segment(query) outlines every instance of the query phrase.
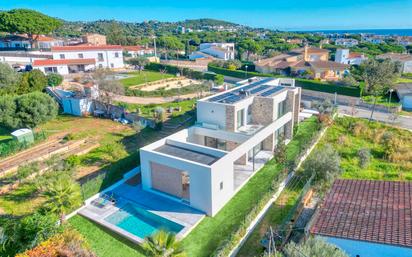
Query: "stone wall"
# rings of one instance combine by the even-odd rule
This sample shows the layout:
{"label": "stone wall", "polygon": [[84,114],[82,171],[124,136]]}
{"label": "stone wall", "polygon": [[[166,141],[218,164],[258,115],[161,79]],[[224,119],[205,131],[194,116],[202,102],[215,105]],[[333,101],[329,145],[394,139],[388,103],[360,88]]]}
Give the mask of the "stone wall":
{"label": "stone wall", "polygon": [[264,138],[263,145],[263,150],[267,151],[271,151],[271,153],[274,149],[274,133],[270,135],[265,139]]}
{"label": "stone wall", "polygon": [[235,130],[235,123],[236,125],[235,116],[235,107],[233,106],[226,106],[226,130],[229,131],[234,132]]}
{"label": "stone wall", "polygon": [[183,171],[167,166],[153,162],[150,163],[151,169],[151,174],[152,188],[181,198],[183,194],[182,177],[182,173]]}
{"label": "stone wall", "polygon": [[274,114],[274,99],[272,98],[259,97],[255,97],[252,104],[252,123],[257,124],[264,125],[268,125],[273,122],[275,117]]}

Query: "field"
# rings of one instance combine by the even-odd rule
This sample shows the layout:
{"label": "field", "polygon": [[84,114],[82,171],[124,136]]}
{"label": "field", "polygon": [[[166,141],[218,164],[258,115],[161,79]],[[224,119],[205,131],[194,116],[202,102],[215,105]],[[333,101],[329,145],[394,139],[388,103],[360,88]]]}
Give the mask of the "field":
{"label": "field", "polygon": [[145,105],[137,104],[133,104],[121,102],[118,102],[117,105],[124,107],[127,111],[132,112],[136,112],[139,108],[141,112],[141,114],[140,115],[147,118],[151,118],[153,117],[153,113],[156,107],[161,107],[165,109],[166,110],[171,107],[176,108],[180,107],[181,111],[174,110],[173,112],[173,116],[176,116],[181,115],[188,111],[192,110],[196,103],[196,102],[195,98],[191,100],[187,100],[179,102],[175,102],[158,104],[151,104]]}
{"label": "field", "polygon": [[[338,118],[334,125],[330,128],[325,136],[320,143],[319,147],[325,144],[331,144],[338,152],[341,158],[342,178],[353,179],[368,179],[391,180],[403,180],[412,181],[412,133],[408,131],[395,128],[376,122],[369,122],[363,119],[347,118]],[[358,151],[363,148],[369,149],[372,157],[369,163],[366,167],[361,167],[359,163]]]}
{"label": "field", "polygon": [[127,87],[139,85],[146,83],[160,80],[175,77],[174,75],[152,71],[137,71],[135,72],[127,73],[134,76],[128,78],[122,79],[120,80],[125,87]]}

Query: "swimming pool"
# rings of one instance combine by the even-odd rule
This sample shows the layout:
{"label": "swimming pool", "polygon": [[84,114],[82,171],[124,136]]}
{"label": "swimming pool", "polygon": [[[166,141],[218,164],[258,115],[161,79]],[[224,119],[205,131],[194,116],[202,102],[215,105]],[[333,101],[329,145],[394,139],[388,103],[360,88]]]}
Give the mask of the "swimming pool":
{"label": "swimming pool", "polygon": [[127,203],[120,209],[114,213],[105,218],[105,222],[106,221],[126,231],[143,239],[144,238],[151,235],[161,229],[172,232],[177,234],[179,232],[185,227],[181,225],[169,220],[147,211],[131,203]]}

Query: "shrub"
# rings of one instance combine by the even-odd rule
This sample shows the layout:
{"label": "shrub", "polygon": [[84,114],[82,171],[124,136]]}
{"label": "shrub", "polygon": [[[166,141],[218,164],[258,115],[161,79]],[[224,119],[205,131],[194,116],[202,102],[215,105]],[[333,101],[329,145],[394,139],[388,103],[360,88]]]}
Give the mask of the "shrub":
{"label": "shrub", "polygon": [[12,67],[6,63],[0,63],[0,95],[4,93],[11,93],[15,91],[15,87],[18,83],[20,80],[20,74],[19,74],[15,71],[14,71]]}
{"label": "shrub", "polygon": [[323,256],[344,257],[349,257],[345,252],[338,248],[334,245],[328,243],[322,239],[315,238],[311,237],[303,243],[297,244],[293,242],[293,241],[284,246],[284,251],[288,257],[317,256]]}
{"label": "shrub", "polygon": [[308,159],[304,162],[303,167],[304,172],[307,176],[311,176],[312,174],[316,174],[315,177],[316,180],[328,183],[332,181],[340,172],[340,159],[339,155],[335,149],[331,145],[327,144],[322,148],[315,150]]}
{"label": "shrub", "polygon": [[40,124],[44,123],[54,118],[57,114],[58,110],[58,106],[56,102],[48,95],[43,93],[37,92],[11,97],[5,97],[0,100],[0,109],[2,113],[0,120],[4,126],[13,129],[17,128],[28,127],[33,128]]}
{"label": "shrub", "polygon": [[364,168],[368,166],[370,162],[371,158],[371,154],[369,149],[365,148],[358,150],[358,154],[360,167]]}
{"label": "shrub", "polygon": [[63,81],[63,76],[59,74],[55,73],[51,73],[47,75],[47,77],[48,85],[53,87],[56,86],[60,85]]}
{"label": "shrub", "polygon": [[33,71],[27,72],[22,75],[21,80],[17,89],[17,93],[20,94],[25,94],[37,91],[42,91],[47,86],[48,82],[48,80],[46,76],[40,70],[34,69]]}

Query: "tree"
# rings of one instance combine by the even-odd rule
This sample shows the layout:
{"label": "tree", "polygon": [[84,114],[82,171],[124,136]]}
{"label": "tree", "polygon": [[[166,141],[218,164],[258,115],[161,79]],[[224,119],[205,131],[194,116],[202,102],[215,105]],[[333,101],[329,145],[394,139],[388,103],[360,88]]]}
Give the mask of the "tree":
{"label": "tree", "polygon": [[32,49],[34,43],[41,34],[49,34],[58,28],[63,24],[60,20],[56,19],[33,10],[25,9],[15,9],[8,11],[4,12],[0,12],[0,31],[11,33],[27,34],[29,38]]}
{"label": "tree", "polygon": [[[17,122],[8,124],[7,125],[12,128],[21,127],[28,127],[33,128],[40,124],[44,123],[56,117],[58,110],[58,106],[56,102],[48,95],[43,93],[37,92],[26,94],[19,96],[15,97],[14,101],[15,103],[15,112],[13,117],[17,120]],[[17,123],[17,127],[12,125]]]}
{"label": "tree", "polygon": [[143,246],[149,256],[154,257],[182,257],[186,256],[183,247],[181,243],[177,241],[175,235],[162,230],[160,230],[155,234],[151,236],[145,238],[145,241]]}
{"label": "tree", "polygon": [[397,77],[399,77],[399,68],[397,64],[389,60],[378,61],[373,59],[370,59],[362,63],[360,68],[362,71],[362,77],[365,82],[365,93],[372,95],[374,99],[371,113],[370,120],[372,120],[374,111],[376,106],[377,97],[385,94],[391,88],[392,88]]}
{"label": "tree", "polygon": [[68,176],[60,176],[50,181],[45,192],[42,192],[46,199],[45,208],[60,216],[60,224],[63,224],[65,219],[65,214],[73,208],[81,203],[81,199],[80,186]]}
{"label": "tree", "polygon": [[247,55],[247,61],[249,61],[250,55],[251,53],[256,54],[260,53],[263,49],[263,47],[253,39],[248,38],[240,42],[238,46],[240,51],[241,52],[245,51]]}
{"label": "tree", "polygon": [[367,167],[369,165],[371,157],[371,153],[369,149],[365,148],[363,148],[358,151],[359,163],[359,165],[363,168]]}
{"label": "tree", "polygon": [[217,74],[215,77],[214,81],[217,85],[221,85],[224,84],[224,76],[220,74]]}
{"label": "tree", "polygon": [[132,64],[130,65],[136,66],[140,69],[139,70],[143,69],[148,63],[149,65],[149,62],[147,58],[143,57],[135,57],[137,58],[132,58],[128,60],[127,59],[127,63]]}
{"label": "tree", "polygon": [[18,126],[19,120],[15,115],[16,113],[16,108],[15,97],[6,95],[7,96],[4,96],[0,97],[0,114],[1,112],[0,119],[0,124],[1,124],[6,127],[11,128],[15,128]]}
{"label": "tree", "polygon": [[39,70],[35,69],[31,71],[24,73],[18,86],[16,90],[17,94],[26,94],[32,92],[39,91],[43,91],[44,89],[48,84],[48,80],[46,76]]}
{"label": "tree", "polygon": [[325,241],[321,239],[311,237],[304,242],[299,244],[294,243],[293,241],[284,246],[284,251],[287,257],[301,257],[303,256],[310,257],[332,256],[335,257],[348,257],[348,255],[342,250],[336,246],[332,244],[330,244]]}
{"label": "tree", "polygon": [[9,93],[14,92],[14,89],[20,80],[20,74],[18,73],[6,63],[0,63],[0,95],[3,93]]}
{"label": "tree", "polygon": [[109,26],[108,28],[107,35],[107,41],[109,44],[124,45],[125,45],[126,39],[125,34],[122,28],[118,22],[114,21],[112,21]]}
{"label": "tree", "polygon": [[313,152],[307,160],[303,163],[303,169],[304,173],[308,176],[315,174],[315,179],[323,182],[328,183],[332,181],[340,172],[340,159],[339,155],[335,149],[329,144],[328,144],[323,147]]}
{"label": "tree", "polygon": [[54,87],[60,85],[63,81],[63,76],[59,74],[55,73],[51,73],[47,75],[47,84],[52,87]]}

